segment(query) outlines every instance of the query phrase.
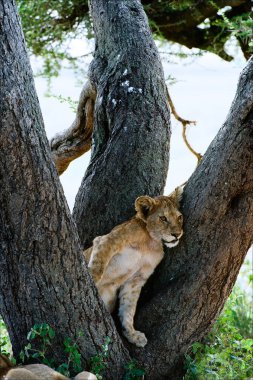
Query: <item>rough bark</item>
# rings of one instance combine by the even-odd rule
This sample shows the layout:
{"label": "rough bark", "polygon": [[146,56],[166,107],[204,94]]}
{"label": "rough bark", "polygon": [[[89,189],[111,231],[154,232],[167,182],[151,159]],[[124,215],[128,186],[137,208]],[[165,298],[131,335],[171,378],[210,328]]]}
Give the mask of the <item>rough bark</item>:
{"label": "rough bark", "polygon": [[0,283],[0,312],[7,326],[13,346],[14,355],[17,356],[26,343],[26,334],[35,323],[47,323],[54,327],[57,335],[52,355],[59,364],[63,361],[63,341],[66,336],[75,340],[81,330],[84,334],[79,340],[79,345],[84,362],[98,351],[106,336],[111,337],[112,344],[109,355],[110,375],[116,379],[123,369],[123,365],[128,356],[119,339],[112,320],[97,296],[97,292],[90,277],[83,259],[75,226],[70,215],[56,171],[51,159],[50,149],[47,141],[34,85],[33,77],[26,51],[14,0],[0,0],[0,114],[0,176],[1,180],[0,195],[0,266],[1,270]]}
{"label": "rough bark", "polygon": [[193,342],[199,340],[206,334],[220,312],[234,284],[244,258],[253,240],[253,83],[253,57],[242,73],[236,95],[225,123],[208,149],[201,163],[188,182],[185,188],[182,207],[184,218],[184,236],[179,246],[170,251],[144,292],[142,302],[137,313],[136,326],[147,334],[148,344],[143,350],[130,349],[147,370],[147,379],[181,379],[180,369],[184,353]]}
{"label": "rough bark", "polygon": [[170,127],[169,111],[166,95],[166,90],[161,63],[145,15],[139,1],[126,0],[108,2],[104,0],[91,1],[91,13],[93,18],[96,41],[96,48],[94,58],[90,68],[90,79],[97,91],[97,98],[95,104],[93,144],[91,161],[77,195],[73,215],[76,221],[80,238],[83,245],[88,246],[94,237],[110,231],[113,226],[129,218],[134,212],[134,200],[141,194],[157,195],[163,193],[168,167]]}

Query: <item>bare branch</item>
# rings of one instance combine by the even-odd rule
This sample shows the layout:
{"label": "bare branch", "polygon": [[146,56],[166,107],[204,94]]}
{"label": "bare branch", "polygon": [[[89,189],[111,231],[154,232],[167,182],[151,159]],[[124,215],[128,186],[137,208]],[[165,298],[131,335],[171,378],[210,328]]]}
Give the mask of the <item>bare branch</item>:
{"label": "bare branch", "polygon": [[77,109],[76,117],[70,128],[62,133],[57,135],[51,140],[50,145],[53,158],[59,175],[61,175],[67,168],[71,161],[79,157],[91,148],[91,139],[93,128],[93,119],[94,103],[96,96],[96,91],[90,82],[86,82],[81,92]]}
{"label": "bare branch", "polygon": [[202,159],[202,155],[194,150],[188,140],[186,134],[186,130],[187,126],[191,124],[196,125],[196,121],[192,121],[181,118],[178,114],[176,110],[173,102],[169,93],[168,88],[167,89],[167,96],[171,111],[176,120],[177,120],[181,123],[183,128],[182,135],[184,141],[187,147],[191,152],[192,154],[196,156],[199,165],[200,160]]}

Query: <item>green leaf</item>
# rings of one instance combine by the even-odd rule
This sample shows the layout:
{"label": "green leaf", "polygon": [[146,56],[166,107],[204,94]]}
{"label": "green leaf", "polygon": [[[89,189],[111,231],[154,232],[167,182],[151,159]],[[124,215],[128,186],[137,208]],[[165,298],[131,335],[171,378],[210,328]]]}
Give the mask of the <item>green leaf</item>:
{"label": "green leaf", "polygon": [[40,356],[41,356],[39,352],[37,352],[31,355],[33,359],[34,358],[40,358]]}
{"label": "green leaf", "polygon": [[51,338],[52,340],[55,336],[55,331],[50,327],[48,332],[50,340]]}
{"label": "green leaf", "polygon": [[33,330],[31,330],[27,335],[27,340],[31,340],[35,339],[36,335],[35,331]]}

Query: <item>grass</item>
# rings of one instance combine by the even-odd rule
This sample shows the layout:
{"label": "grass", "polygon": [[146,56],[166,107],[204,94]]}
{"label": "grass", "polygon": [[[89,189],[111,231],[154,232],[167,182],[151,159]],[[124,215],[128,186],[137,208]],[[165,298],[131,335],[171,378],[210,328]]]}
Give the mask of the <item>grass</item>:
{"label": "grass", "polygon": [[243,274],[244,284],[247,277],[249,291],[238,286],[242,282],[242,278],[240,278],[227,301],[223,310],[208,336],[201,342],[194,343],[186,357],[185,365],[187,371],[184,380],[244,380],[253,378],[253,321],[252,316],[253,312],[252,307],[252,275],[250,267],[250,262],[246,262],[243,267],[241,273]]}

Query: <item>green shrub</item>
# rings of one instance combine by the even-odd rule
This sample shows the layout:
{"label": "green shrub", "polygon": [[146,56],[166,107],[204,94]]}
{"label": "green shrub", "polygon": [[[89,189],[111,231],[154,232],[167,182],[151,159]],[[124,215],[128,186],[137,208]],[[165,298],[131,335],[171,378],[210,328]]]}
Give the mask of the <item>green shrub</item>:
{"label": "green shrub", "polygon": [[187,371],[184,380],[245,380],[253,377],[253,341],[252,308],[244,292],[235,287],[226,303],[223,311],[209,334],[202,343],[197,342],[192,345],[190,354],[186,355],[186,367]]}
{"label": "green shrub", "polygon": [[0,316],[0,354],[7,355],[5,356],[10,356],[11,350],[11,345],[8,333],[5,325],[3,321]]}
{"label": "green shrub", "polygon": [[124,380],[140,380],[144,379],[145,371],[142,369],[138,367],[138,363],[134,360],[131,361],[125,365],[125,371]]}
{"label": "green shrub", "polygon": [[[69,337],[65,338],[63,343],[64,347],[64,351],[66,356],[66,361],[59,366],[57,368],[54,361],[50,356],[50,352],[53,346],[53,341],[55,337],[55,332],[46,322],[41,324],[35,324],[28,334],[27,337],[28,343],[20,353],[20,358],[23,363],[25,360],[30,358],[35,359],[39,362],[49,366],[54,369],[66,376],[70,376],[71,373],[77,373],[82,371],[81,362],[81,355],[79,351],[77,341],[73,342]],[[79,334],[79,338],[80,336],[83,334]]]}
{"label": "green shrub", "polygon": [[107,364],[106,361],[108,357],[109,347],[109,345],[111,341],[109,337],[106,337],[104,344],[102,344],[101,351],[101,352],[94,356],[90,358],[89,363],[90,361],[90,371],[96,375],[98,380],[102,380],[102,373],[105,369]]}

